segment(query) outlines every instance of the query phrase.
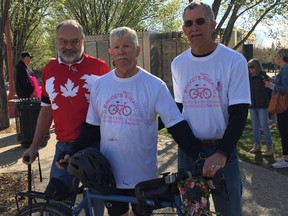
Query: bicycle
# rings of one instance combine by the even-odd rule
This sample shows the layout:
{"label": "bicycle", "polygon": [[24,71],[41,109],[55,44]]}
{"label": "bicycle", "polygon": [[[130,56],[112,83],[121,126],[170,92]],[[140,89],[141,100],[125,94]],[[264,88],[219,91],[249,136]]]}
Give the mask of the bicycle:
{"label": "bicycle", "polygon": [[[136,204],[139,203],[139,199],[135,196],[131,196],[109,195],[104,195],[94,191],[88,188],[83,188],[83,197],[81,201],[77,204],[68,201],[66,202],[56,201],[53,199],[47,198],[45,194],[41,192],[32,191],[26,192],[17,192],[16,196],[17,216],[34,216],[38,215],[61,216],[65,216],[70,215],[75,216],[79,215],[86,205],[88,206],[90,216],[94,216],[94,210],[92,207],[93,200],[97,199],[109,201],[118,201]],[[180,193],[174,193],[172,200],[157,200],[150,198],[145,199],[145,206],[153,208],[153,210],[165,208],[173,208],[174,213],[166,213],[169,214],[176,214],[180,216],[185,216],[181,212],[182,201],[181,198]],[[171,174],[165,174],[164,179],[167,185],[177,183],[181,180],[177,177],[179,173],[173,173]],[[19,202],[25,198],[29,201],[27,205],[20,209]]]}
{"label": "bicycle", "polygon": [[130,115],[132,111],[131,107],[130,107],[125,104],[127,104],[125,101],[123,105],[120,104],[120,101],[116,101],[116,104],[113,104],[109,106],[109,110],[108,108],[110,114],[115,115],[117,112],[119,115],[123,114],[124,116],[128,116]]}
{"label": "bicycle", "polygon": [[[83,189],[77,192],[83,193],[83,197],[77,205],[75,200],[77,194],[69,201],[57,201],[48,197],[42,192],[31,191],[25,192],[17,192],[16,195],[17,216],[31,216],[42,215],[65,216],[70,215],[75,216],[79,215],[82,210],[88,211],[89,216],[94,216],[93,200],[98,199],[108,201],[117,201],[135,204],[144,212],[146,208],[153,210],[165,208],[171,208],[176,209],[177,215],[184,216],[183,211],[183,207],[186,204],[181,202],[184,197],[184,193],[180,193],[179,187],[179,183],[183,185],[183,181],[187,179],[189,180],[194,179],[194,185],[198,185],[197,189],[196,191],[190,190],[190,192],[196,192],[192,196],[197,196],[197,200],[202,201],[203,196],[202,194],[204,186],[208,189],[203,192],[211,191],[207,185],[202,184],[204,180],[202,176],[203,159],[202,162],[193,173],[187,172],[180,170],[176,173],[168,173],[162,174],[162,177],[138,183],[135,187],[135,196],[128,196],[116,195],[112,193],[107,195],[97,192],[90,188],[83,186],[79,188]],[[221,184],[225,181],[222,168],[214,175],[219,177],[216,182],[220,180]],[[24,200],[27,199],[29,204],[20,209],[20,201]],[[188,191],[185,197],[189,196]],[[188,182],[189,187],[191,182]],[[218,184],[216,188],[220,185]]]}
{"label": "bicycle", "polygon": [[[62,202],[47,198],[45,194],[41,192],[32,191],[26,192],[17,192],[16,196],[17,216],[25,216],[32,215],[30,216],[43,215],[63,216],[72,215],[79,215],[86,205],[88,206],[89,212],[91,216],[95,215],[92,206],[93,200],[96,199],[111,201],[118,201],[136,204],[139,202],[136,196],[132,196],[108,195],[104,195],[94,191],[88,188],[83,188],[83,198],[79,203],[74,206],[75,203],[69,202]],[[145,205],[150,206],[156,209],[171,207],[179,210],[181,206],[181,201],[180,194],[174,194],[173,201],[166,200],[162,200],[157,202],[151,198],[148,198],[145,203]],[[32,201],[21,209],[19,207],[19,202],[25,198]],[[166,175],[164,178],[167,182],[177,178],[175,172],[170,175]],[[177,215],[182,215],[179,211]]]}
{"label": "bicycle", "polygon": [[212,93],[210,89],[205,87],[205,85],[202,86],[204,87],[199,87],[199,84],[195,84],[196,88],[194,88],[190,89],[189,94],[189,95],[192,99],[196,99],[198,97],[207,99],[211,97]]}

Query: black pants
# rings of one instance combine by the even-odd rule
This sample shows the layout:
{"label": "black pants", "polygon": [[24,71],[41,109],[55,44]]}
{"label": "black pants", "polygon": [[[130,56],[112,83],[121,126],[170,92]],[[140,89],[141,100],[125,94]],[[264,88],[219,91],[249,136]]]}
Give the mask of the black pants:
{"label": "black pants", "polygon": [[285,111],[285,112],[278,114],[277,113],[277,117],[278,129],[280,134],[282,146],[282,151],[283,155],[288,155],[288,110]]}

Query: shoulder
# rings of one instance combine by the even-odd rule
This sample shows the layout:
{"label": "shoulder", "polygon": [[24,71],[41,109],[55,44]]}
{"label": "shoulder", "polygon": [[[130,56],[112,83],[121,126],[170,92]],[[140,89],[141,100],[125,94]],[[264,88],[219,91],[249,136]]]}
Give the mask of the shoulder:
{"label": "shoulder", "polygon": [[223,61],[223,63],[230,64],[227,62],[229,62],[235,66],[240,65],[243,67],[247,68],[247,61],[243,54],[236,50],[230,48],[220,43],[219,44],[217,48],[217,53],[219,56]]}
{"label": "shoulder", "polygon": [[86,68],[86,66],[93,67],[97,68],[97,73],[100,75],[107,74],[105,73],[109,72],[109,67],[107,63],[103,60],[99,58],[92,56],[88,55],[84,53],[84,58],[83,63],[85,66]]}
{"label": "shoulder", "polygon": [[60,65],[57,59],[55,58],[51,58],[47,64],[45,65],[44,70],[45,72],[45,70],[49,70],[49,68],[54,67]]}
{"label": "shoulder", "polygon": [[142,77],[151,81],[153,81],[157,83],[164,83],[164,81],[158,77],[154,75],[142,68],[141,68],[138,70],[142,73],[141,76],[144,76]]}
{"label": "shoulder", "polygon": [[177,56],[173,59],[172,64],[179,63],[177,62],[182,62],[184,58],[185,59],[189,57],[189,54],[191,54],[191,48],[189,48]]}
{"label": "shoulder", "polygon": [[218,43],[217,49],[219,49],[219,51],[227,54],[230,55],[238,57],[244,58],[243,54],[238,51],[231,48],[220,43]]}
{"label": "shoulder", "polygon": [[103,60],[99,58],[92,56],[88,55],[84,53],[84,55],[83,53],[84,59],[85,61],[89,61],[91,64],[91,62],[97,64],[102,65],[100,64],[107,65],[107,63]]}

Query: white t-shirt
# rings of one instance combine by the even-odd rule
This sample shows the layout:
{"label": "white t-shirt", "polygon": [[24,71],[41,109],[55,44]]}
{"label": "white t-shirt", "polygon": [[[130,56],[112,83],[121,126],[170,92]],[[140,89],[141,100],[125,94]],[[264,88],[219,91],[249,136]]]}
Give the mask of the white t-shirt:
{"label": "white t-shirt", "polygon": [[154,178],[157,174],[157,148],[158,128],[157,119],[158,113],[166,127],[170,127],[184,119],[180,113],[173,98],[164,82],[158,78],[139,68],[139,71],[132,77],[123,79],[116,76],[114,70],[98,79],[94,84],[92,88],[90,102],[86,122],[93,125],[100,125],[101,137],[101,143],[100,145],[101,151],[107,158],[111,164],[113,173],[117,184],[117,188],[134,188],[136,184],[142,181]]}
{"label": "white t-shirt", "polygon": [[243,55],[219,43],[213,54],[203,57],[196,57],[191,54],[191,48],[185,51],[174,59],[171,66],[174,94],[176,102],[183,104],[183,116],[188,122],[193,132],[196,137],[203,140],[212,139],[220,139],[222,138],[228,123],[228,106],[243,103],[250,104],[250,94],[248,74],[247,62]]}

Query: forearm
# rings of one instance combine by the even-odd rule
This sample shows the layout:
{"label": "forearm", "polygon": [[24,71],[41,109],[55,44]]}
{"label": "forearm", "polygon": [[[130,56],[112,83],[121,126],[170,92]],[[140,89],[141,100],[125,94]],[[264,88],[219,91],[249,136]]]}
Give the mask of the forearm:
{"label": "forearm", "polygon": [[222,139],[220,145],[217,146],[217,151],[224,154],[227,157],[229,157],[229,154],[233,152],[235,149],[240,138],[241,137],[245,127],[247,119],[248,111],[249,104],[239,104],[235,105],[232,105],[228,107],[229,118],[227,127],[225,131]]}
{"label": "forearm", "polygon": [[32,144],[31,144],[30,148],[38,149],[49,130],[53,120],[51,107],[49,106],[47,107],[41,107],[37,120],[36,128],[35,131]]}
{"label": "forearm", "polygon": [[69,155],[72,155],[77,152],[83,149],[90,147],[94,147],[100,150],[100,142],[101,138],[100,131],[100,126],[96,126],[89,124],[85,122],[82,127],[81,130],[80,134],[76,140],[71,146],[69,153]]}
{"label": "forearm", "polygon": [[187,121],[184,120],[180,122],[167,129],[168,131],[172,136],[175,141],[184,152],[193,158],[194,162],[195,161],[199,158],[199,153],[201,150],[200,140],[195,137],[190,127],[187,122]]}

